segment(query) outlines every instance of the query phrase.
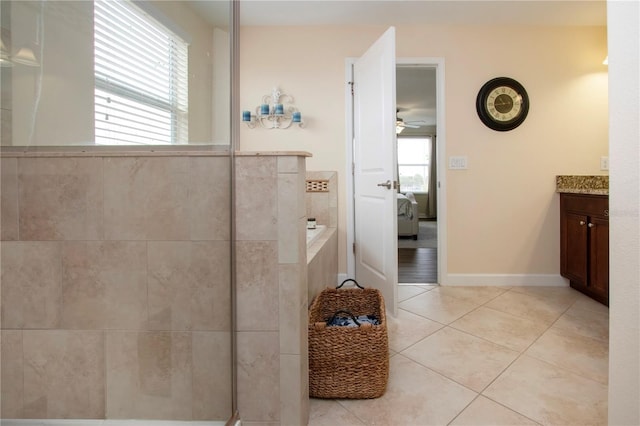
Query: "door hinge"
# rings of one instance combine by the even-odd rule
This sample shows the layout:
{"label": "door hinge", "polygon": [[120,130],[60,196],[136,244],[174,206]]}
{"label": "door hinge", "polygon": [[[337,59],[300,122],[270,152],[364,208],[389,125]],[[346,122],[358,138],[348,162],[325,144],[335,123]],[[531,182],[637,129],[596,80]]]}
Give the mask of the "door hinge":
{"label": "door hinge", "polygon": [[355,241],[352,245],[354,255],[356,252],[356,245]]}
{"label": "door hinge", "polygon": [[354,83],[353,81],[349,81],[348,84],[350,85],[351,91],[351,95],[354,96]]}

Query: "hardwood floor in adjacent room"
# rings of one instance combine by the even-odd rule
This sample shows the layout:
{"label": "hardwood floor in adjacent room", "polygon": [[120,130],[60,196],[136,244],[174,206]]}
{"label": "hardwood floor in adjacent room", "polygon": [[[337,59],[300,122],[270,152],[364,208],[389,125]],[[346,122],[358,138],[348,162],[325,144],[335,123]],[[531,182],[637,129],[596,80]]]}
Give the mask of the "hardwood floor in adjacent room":
{"label": "hardwood floor in adjacent room", "polygon": [[424,284],[431,283],[437,283],[437,248],[398,248],[398,283],[420,283]]}

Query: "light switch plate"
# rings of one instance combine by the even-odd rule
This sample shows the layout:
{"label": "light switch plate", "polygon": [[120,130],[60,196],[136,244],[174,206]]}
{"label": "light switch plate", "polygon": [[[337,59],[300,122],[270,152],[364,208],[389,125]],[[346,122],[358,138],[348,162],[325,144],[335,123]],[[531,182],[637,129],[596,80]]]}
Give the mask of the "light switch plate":
{"label": "light switch plate", "polygon": [[600,170],[609,170],[609,157],[607,156],[602,156],[600,160]]}
{"label": "light switch plate", "polygon": [[456,170],[463,170],[468,168],[468,161],[467,156],[453,156],[449,157],[449,169]]}

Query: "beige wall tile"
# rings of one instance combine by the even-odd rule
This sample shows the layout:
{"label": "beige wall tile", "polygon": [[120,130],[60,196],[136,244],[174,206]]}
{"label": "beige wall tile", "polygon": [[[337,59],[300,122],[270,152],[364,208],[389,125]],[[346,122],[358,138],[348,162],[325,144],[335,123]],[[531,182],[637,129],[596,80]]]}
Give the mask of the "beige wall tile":
{"label": "beige wall tile", "polygon": [[300,245],[302,241],[299,233],[303,231],[298,226],[302,217],[299,213],[298,204],[299,187],[300,181],[297,174],[278,174],[278,251],[279,263],[298,263],[300,258],[299,253],[306,250],[306,237],[304,243]]}
{"label": "beige wall tile", "polygon": [[2,312],[2,328],[54,328],[59,325],[61,305],[61,273],[60,242],[3,242],[1,254]]}
{"label": "beige wall tile", "polygon": [[202,241],[191,243],[191,259],[189,275],[189,281],[191,292],[191,326],[193,330],[229,331],[231,327],[231,315],[230,286],[231,280],[230,247],[227,241]]}
{"label": "beige wall tile", "polygon": [[[227,158],[209,157],[150,158],[128,157],[106,157],[102,185],[102,159],[87,158],[2,159],[2,239],[19,238],[19,232],[30,238],[63,239],[68,241],[2,242],[2,327],[39,328],[97,329],[96,331],[44,330],[25,331],[24,359],[22,345],[22,331],[2,331],[3,386],[2,417],[25,418],[104,418],[107,409],[118,418],[201,419],[225,420],[230,415],[230,315],[229,164]],[[78,214],[88,212],[87,202],[97,208],[92,217],[99,220],[94,228]],[[275,291],[277,307],[277,249],[273,250]],[[152,326],[177,332],[148,332],[150,314]],[[132,331],[107,332],[111,343],[105,350],[105,329]],[[12,204],[16,208],[14,228],[10,228]],[[70,217],[78,221],[78,228],[68,229]],[[23,207],[20,228],[18,224],[18,201]],[[105,389],[106,360],[110,388]],[[204,330],[194,335],[179,330]],[[107,225],[103,233],[103,204]],[[148,242],[149,238],[174,240]]]}
{"label": "beige wall tile", "polygon": [[165,157],[151,158],[128,157],[124,158],[106,158],[104,163],[105,239],[128,240],[134,239],[143,240],[186,240],[190,238],[188,195],[189,175],[189,162],[187,157]]}
{"label": "beige wall tile", "polygon": [[302,357],[299,355],[280,355],[280,397],[281,425],[306,425],[309,419],[308,400],[308,394],[305,398],[304,392],[301,392],[304,381],[302,376],[308,370],[302,369]]}
{"label": "beige wall tile", "polygon": [[328,238],[319,251],[315,253],[311,253],[308,263],[308,276],[307,280],[308,296],[308,304],[311,304],[314,298],[324,289],[328,287],[334,288],[337,284],[338,260],[337,229],[331,229],[327,231]]}
{"label": "beige wall tile", "polygon": [[305,194],[306,202],[306,215],[309,217],[315,217],[319,224],[331,227],[337,227],[338,223],[338,202],[337,173],[329,171],[306,171],[306,179],[328,180],[328,192],[309,192]]}
{"label": "beige wall tile", "polygon": [[194,420],[226,420],[232,415],[231,394],[231,367],[230,332],[192,332],[193,366],[193,399],[192,403]]}
{"label": "beige wall tile", "polygon": [[338,227],[338,180],[336,172],[330,172],[329,179],[329,193],[330,191],[329,205],[330,213],[328,226],[333,227]]}
{"label": "beige wall tile", "polygon": [[237,348],[238,380],[237,387],[239,412],[242,413],[243,421],[252,421],[271,422],[280,420],[280,371],[279,340],[277,332],[238,332],[237,337]]}
{"label": "beige wall tile", "polygon": [[21,418],[23,409],[23,344],[22,331],[18,330],[2,330],[0,336],[1,340],[0,347],[1,375],[0,398],[1,408],[0,417],[5,419],[16,418]]}
{"label": "beige wall tile", "polygon": [[18,187],[17,158],[0,158],[0,240],[17,240],[19,232],[18,219]]}
{"label": "beige wall tile", "polygon": [[102,158],[21,158],[18,162],[19,196],[19,213],[20,239],[25,240],[79,240],[100,239],[103,235]]}
{"label": "beige wall tile", "polygon": [[328,226],[330,217],[329,210],[329,193],[307,193],[307,217],[315,217],[318,224]]}
{"label": "beige wall tile", "polygon": [[104,158],[105,239],[126,240],[146,240],[146,220],[147,212],[145,168],[146,160],[142,158],[130,157],[123,158]]}
{"label": "beige wall tile", "polygon": [[192,347],[191,334],[186,332],[130,332],[108,331],[106,340],[107,410],[107,418],[192,420]]}
{"label": "beige wall tile", "polygon": [[230,280],[229,243],[222,241],[184,242],[148,242],[148,261],[149,275],[148,284],[149,328],[161,330],[228,330],[230,326]]}
{"label": "beige wall tile", "polygon": [[149,269],[148,286],[149,320],[149,328],[157,330],[188,330],[191,326],[191,294],[189,290],[190,242],[148,242],[148,265]]}
{"label": "beige wall tile", "polygon": [[188,198],[189,178],[188,169],[189,165],[188,158],[182,157],[165,157],[161,158],[146,158],[145,171],[147,178],[145,183],[146,195],[146,238],[152,240],[178,240],[190,238],[189,229]]}
{"label": "beige wall tile", "polygon": [[62,327],[73,329],[145,329],[147,322],[147,269],[146,246],[145,242],[113,241],[97,242],[64,242],[62,256],[63,282]]}
{"label": "beige wall tile", "polygon": [[279,308],[278,261],[277,241],[237,241],[236,246],[236,257],[237,329],[242,331],[257,330],[277,330],[279,322],[278,314]]}
{"label": "beige wall tile", "polygon": [[301,315],[301,307],[305,307],[304,312],[306,312],[307,302],[307,291],[305,282],[300,280],[300,272],[301,266],[296,264],[280,264],[279,269],[279,321],[280,343],[280,352],[284,354],[301,354],[303,346],[308,342],[302,340],[306,335],[302,331],[307,329],[307,315]]}
{"label": "beige wall tile", "polygon": [[235,159],[237,163],[236,172],[236,236],[237,240],[267,240],[274,241],[278,238],[277,209],[277,192],[278,188],[277,171],[277,161],[275,157],[240,157]]}
{"label": "beige wall tile", "polygon": [[303,168],[297,175],[298,182],[297,199],[297,203],[298,213],[299,217],[306,217],[306,174]]}
{"label": "beige wall tile", "polygon": [[277,169],[278,173],[297,173],[304,172],[304,168],[306,163],[305,157],[293,156],[279,156],[277,159]]}
{"label": "beige wall tile", "polygon": [[24,362],[24,418],[78,418],[93,419],[104,418],[105,413],[104,338],[102,331],[27,330],[23,332]]}
{"label": "beige wall tile", "polygon": [[189,199],[190,235],[192,240],[230,240],[230,194],[231,190],[230,171],[230,161],[228,157],[191,157],[189,161]]}

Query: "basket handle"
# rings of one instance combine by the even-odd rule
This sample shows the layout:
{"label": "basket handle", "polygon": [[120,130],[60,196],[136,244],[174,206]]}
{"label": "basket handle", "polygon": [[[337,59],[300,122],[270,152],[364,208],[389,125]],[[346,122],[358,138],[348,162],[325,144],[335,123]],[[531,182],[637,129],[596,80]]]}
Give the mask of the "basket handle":
{"label": "basket handle", "polygon": [[360,327],[361,325],[359,321],[357,319],[351,312],[344,310],[339,310],[334,313],[334,314],[328,322],[327,320],[327,324],[331,324],[334,320],[339,314],[346,314],[352,318],[356,325]]}
{"label": "basket handle", "polygon": [[341,288],[344,284],[350,281],[354,282],[357,287],[361,289],[364,289],[364,287],[360,286],[356,280],[354,279],[345,279],[340,285],[335,288],[337,289]]}

